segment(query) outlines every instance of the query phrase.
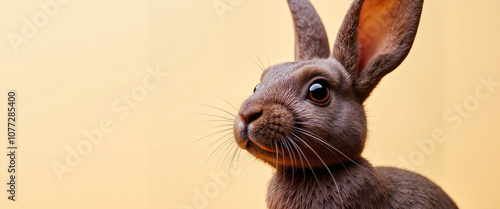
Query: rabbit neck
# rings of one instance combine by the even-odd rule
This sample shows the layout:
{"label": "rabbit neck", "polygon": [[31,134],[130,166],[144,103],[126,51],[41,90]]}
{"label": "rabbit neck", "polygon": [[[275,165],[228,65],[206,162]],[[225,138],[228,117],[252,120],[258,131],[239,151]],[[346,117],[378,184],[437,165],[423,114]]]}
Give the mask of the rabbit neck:
{"label": "rabbit neck", "polygon": [[291,168],[278,168],[270,183],[267,197],[268,207],[273,209],[284,208],[290,209],[299,208],[362,208],[367,206],[374,206],[371,208],[382,208],[387,206],[388,192],[389,190],[384,180],[367,160],[361,158],[351,162],[347,162],[329,167],[328,169],[322,168],[309,169]]}

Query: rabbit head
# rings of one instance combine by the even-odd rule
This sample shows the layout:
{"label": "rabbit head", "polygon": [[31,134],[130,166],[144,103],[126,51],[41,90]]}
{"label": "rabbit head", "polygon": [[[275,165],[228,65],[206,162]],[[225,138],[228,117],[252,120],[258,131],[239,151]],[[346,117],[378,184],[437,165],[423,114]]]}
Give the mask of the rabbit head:
{"label": "rabbit head", "polygon": [[235,120],[233,132],[238,145],[256,157],[274,166],[290,166],[311,168],[330,166],[347,160],[359,158],[364,147],[367,133],[367,123],[363,103],[381,79],[398,66],[406,57],[413,43],[417,30],[422,8],[423,0],[354,0],[339,31],[331,54],[328,39],[320,18],[308,0],[288,0],[295,28],[295,61],[271,66],[263,72],[260,83],[255,87],[254,92],[242,105]]}

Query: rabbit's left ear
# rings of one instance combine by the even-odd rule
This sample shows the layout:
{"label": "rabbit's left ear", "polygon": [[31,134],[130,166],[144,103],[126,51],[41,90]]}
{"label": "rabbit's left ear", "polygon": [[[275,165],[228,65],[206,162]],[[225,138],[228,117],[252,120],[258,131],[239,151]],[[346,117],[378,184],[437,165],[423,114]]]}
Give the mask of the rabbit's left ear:
{"label": "rabbit's left ear", "polygon": [[306,60],[310,60],[316,58],[328,58],[330,54],[330,47],[325,29],[321,20],[312,4],[307,0],[288,0],[289,7],[292,14],[295,32],[295,61]]}
{"label": "rabbit's left ear", "polygon": [[336,59],[342,64],[351,75],[353,79],[354,90],[358,95],[360,100],[364,101],[382,78],[384,76],[399,66],[408,54],[413,43],[419,23],[423,4],[423,0],[355,0],[352,4],[339,31],[332,55]]}

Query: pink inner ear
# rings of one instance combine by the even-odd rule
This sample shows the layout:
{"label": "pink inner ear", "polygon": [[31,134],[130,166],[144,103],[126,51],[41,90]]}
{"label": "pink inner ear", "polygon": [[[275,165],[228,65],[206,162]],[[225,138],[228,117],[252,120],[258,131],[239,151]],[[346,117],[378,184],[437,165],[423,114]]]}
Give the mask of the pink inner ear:
{"label": "pink inner ear", "polygon": [[358,36],[360,47],[360,51],[359,70],[361,71],[374,59],[388,49],[387,43],[388,35],[390,31],[391,22],[390,15],[391,11],[396,4],[396,0],[366,0],[362,6],[359,25]]}

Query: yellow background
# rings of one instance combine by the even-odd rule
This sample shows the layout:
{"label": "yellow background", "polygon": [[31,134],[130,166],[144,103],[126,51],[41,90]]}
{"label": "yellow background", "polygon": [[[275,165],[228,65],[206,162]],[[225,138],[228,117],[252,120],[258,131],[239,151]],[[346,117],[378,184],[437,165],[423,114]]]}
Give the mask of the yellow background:
{"label": "yellow background", "polygon": [[[219,208],[265,208],[265,191],[273,169],[243,152],[234,166],[240,172],[232,176],[227,186],[216,182],[210,174],[227,171],[234,145],[223,147],[209,162],[204,163],[222,141],[216,142],[221,135],[216,134],[191,144],[194,140],[230,126],[213,127],[231,122],[208,122],[215,118],[197,113],[224,116],[225,112],[199,104],[216,106],[235,114],[236,110],[216,96],[238,107],[250,95],[260,76],[258,56],[265,66],[293,60],[293,32],[291,18],[285,1],[249,0],[209,0],[93,1],[73,0],[63,5],[34,36],[15,50],[7,36],[12,33],[21,34],[24,16],[29,19],[44,9],[37,3],[50,1],[2,1],[0,6],[0,100],[2,110],[7,106],[7,89],[16,89],[18,93],[18,192],[16,202],[7,201],[6,110],[2,111],[0,161],[0,208]],[[364,155],[375,165],[401,166],[401,159],[409,159],[424,151],[417,144],[430,138],[434,129],[443,128],[448,140],[434,144],[436,149],[413,162],[419,162],[408,168],[430,178],[448,192],[461,208],[500,208],[500,110],[500,87],[496,87],[489,97],[479,102],[457,128],[442,116],[456,104],[462,104],[475,96],[480,77],[500,82],[500,12],[500,2],[491,0],[457,0],[429,1],[425,3],[419,31],[410,54],[400,67],[384,79],[366,103],[370,133]],[[100,121],[107,118],[112,121],[114,130],[104,136],[102,143],[92,147],[91,153],[59,181],[52,167],[54,162],[65,163],[68,146],[73,149],[86,139],[82,132],[98,128]],[[147,75],[146,66],[154,68],[158,65],[167,75],[155,90],[147,91],[147,96],[122,120],[111,108],[112,104],[141,85]],[[332,44],[350,2],[346,0],[313,0],[314,4],[322,18]],[[222,2],[231,9],[219,16],[213,5]],[[204,207],[195,207],[192,201],[198,201]],[[201,202],[198,191],[205,195]],[[203,193],[208,186],[208,195]]]}

